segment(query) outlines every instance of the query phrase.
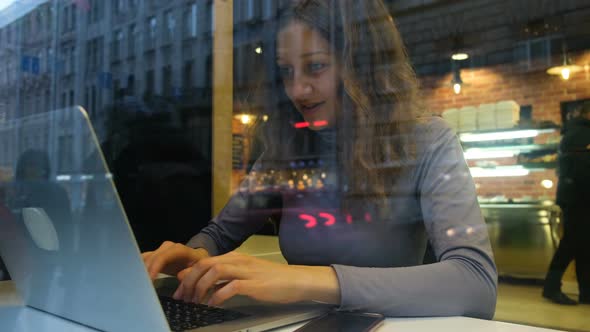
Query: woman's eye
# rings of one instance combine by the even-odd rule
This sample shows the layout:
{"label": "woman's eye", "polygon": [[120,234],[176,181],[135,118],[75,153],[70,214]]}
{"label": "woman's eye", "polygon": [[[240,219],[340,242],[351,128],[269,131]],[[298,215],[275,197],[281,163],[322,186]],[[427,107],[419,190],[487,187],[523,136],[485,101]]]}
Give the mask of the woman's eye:
{"label": "woman's eye", "polygon": [[323,63],[312,63],[308,65],[308,69],[310,73],[315,73],[319,72],[325,68],[327,67],[327,65]]}
{"label": "woman's eye", "polygon": [[279,66],[279,73],[282,79],[290,79],[292,76],[292,69],[289,67],[283,66]]}

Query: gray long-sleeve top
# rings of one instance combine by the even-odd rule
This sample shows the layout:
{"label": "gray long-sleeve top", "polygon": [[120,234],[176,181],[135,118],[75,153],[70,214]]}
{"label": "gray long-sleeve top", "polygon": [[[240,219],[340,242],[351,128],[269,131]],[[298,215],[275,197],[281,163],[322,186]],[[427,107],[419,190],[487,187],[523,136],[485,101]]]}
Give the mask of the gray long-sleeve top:
{"label": "gray long-sleeve top", "polygon": [[[353,211],[339,211],[337,207],[338,194],[282,194],[280,237],[281,251],[290,264],[333,266],[338,278],[341,292],[340,309],[382,313],[388,316],[448,316],[461,315],[489,319],[494,316],[497,287],[497,275],[487,231],[476,197],[474,184],[457,138],[441,118],[432,118],[416,126],[417,152],[413,167],[409,167],[392,185],[387,215],[382,215],[370,200],[362,200]],[[249,211],[249,193],[243,191],[236,193],[216,218],[187,244],[192,247],[204,247],[212,256],[232,251],[259,229],[276,209]],[[427,240],[432,244],[437,263],[422,265]],[[315,226],[310,220],[309,215],[316,219]],[[334,216],[334,221],[324,212]]]}

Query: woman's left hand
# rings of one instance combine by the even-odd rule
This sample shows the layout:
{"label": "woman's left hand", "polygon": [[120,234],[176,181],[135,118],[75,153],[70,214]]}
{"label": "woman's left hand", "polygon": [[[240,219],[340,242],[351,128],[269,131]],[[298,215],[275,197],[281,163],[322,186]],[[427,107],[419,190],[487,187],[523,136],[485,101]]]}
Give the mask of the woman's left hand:
{"label": "woman's left hand", "polygon": [[[335,304],[339,303],[340,294],[338,281],[334,270],[330,267],[295,266],[277,263],[234,252],[223,255],[201,259],[191,267],[186,269],[179,273],[180,285],[173,297],[186,302],[204,303],[209,291],[213,291],[207,304],[217,306],[236,295],[244,295],[263,302],[284,303],[289,303],[307,300],[317,300]],[[224,281],[228,282],[221,285],[218,283]]]}

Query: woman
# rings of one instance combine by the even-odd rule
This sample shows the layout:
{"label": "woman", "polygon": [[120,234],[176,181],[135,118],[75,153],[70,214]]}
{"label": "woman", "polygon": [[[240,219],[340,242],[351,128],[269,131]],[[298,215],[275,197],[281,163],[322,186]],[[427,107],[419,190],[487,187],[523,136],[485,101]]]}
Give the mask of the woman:
{"label": "woman", "polygon": [[[231,252],[267,220],[268,216],[249,214],[246,193],[238,192],[215,219],[186,245],[167,242],[154,252],[144,253],[144,260],[152,278],[161,272],[179,276],[181,283],[174,297],[200,303],[219,280],[228,280],[227,284],[213,292],[207,303],[217,305],[237,294],[246,295],[259,300],[280,303],[313,300],[339,305],[339,309],[379,312],[389,316],[425,316],[464,315],[491,319],[495,309],[497,277],[486,228],[476,199],[475,189],[456,137],[441,119],[418,120],[419,103],[416,78],[409,64],[399,33],[381,0],[296,1],[279,16],[277,32],[275,72],[279,74],[278,89],[262,99],[273,101],[276,105],[265,128],[266,150],[253,169],[273,168],[294,153],[300,136],[317,137],[322,151],[332,151],[336,157],[331,169],[339,171],[341,181],[336,190],[321,197],[292,197],[283,193],[280,234],[281,251],[290,265],[278,264]],[[427,241],[431,243],[438,262],[421,265]],[[304,131],[293,129],[293,122],[304,120],[310,127]],[[333,208],[333,219],[318,214],[319,208]],[[281,135],[290,144],[278,144]]]}

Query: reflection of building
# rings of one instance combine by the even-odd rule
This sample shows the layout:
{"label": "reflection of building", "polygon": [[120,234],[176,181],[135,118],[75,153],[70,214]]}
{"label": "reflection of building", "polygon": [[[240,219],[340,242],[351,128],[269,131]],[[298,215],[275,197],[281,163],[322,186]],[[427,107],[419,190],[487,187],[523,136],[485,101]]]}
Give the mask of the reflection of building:
{"label": "reflection of building", "polygon": [[[0,17],[0,121],[11,119],[74,105],[81,105],[86,108],[99,132],[103,130],[104,107],[113,103],[114,99],[124,94],[140,98],[147,94],[180,97],[184,92],[207,91],[211,84],[211,59],[212,1],[178,2],[124,0],[112,1],[88,0],[84,1],[48,1],[30,9],[18,1],[5,9]],[[33,146],[44,139],[38,135],[27,142]]]}
{"label": "reflection of building", "polygon": [[[140,101],[147,93],[173,99],[182,96],[182,107],[189,108],[198,103],[210,105],[212,53],[212,0],[172,1],[144,0],[94,0],[64,1],[50,0],[34,5],[17,2],[0,13],[0,122],[27,115],[78,104],[89,110],[100,135],[106,107],[131,96]],[[429,1],[407,0],[394,1],[385,0],[396,21],[422,84],[424,97],[430,112],[439,113],[446,109],[509,100],[532,109],[533,120],[549,120],[559,123],[559,102],[590,97],[586,75],[580,73],[569,80],[570,84],[548,77],[543,71],[560,60],[562,43],[566,42],[572,59],[584,67],[588,62],[588,25],[590,15],[585,0],[576,0],[546,3],[534,0]],[[257,77],[255,69],[271,60],[267,49],[273,44],[272,33],[265,24],[276,17],[277,9],[290,0],[234,0],[234,93],[237,100],[246,99]],[[466,51],[471,58],[456,65],[463,73],[465,84],[461,95],[454,95],[450,84],[453,65],[449,57],[455,51]],[[41,132],[23,140],[22,144],[36,144],[44,140]],[[64,132],[64,149],[74,140],[71,133]],[[537,196],[552,194],[543,189]],[[534,184],[549,176],[546,172]],[[483,182],[485,188],[496,187]],[[270,87],[276,82],[264,82]]]}
{"label": "reflection of building", "polygon": [[[17,2],[2,11],[0,17],[0,121],[11,119],[80,104],[88,111],[100,135],[103,131],[105,109],[126,95],[140,100],[147,95],[158,95],[173,99],[181,97],[183,107],[210,105],[212,58],[211,54],[213,25],[212,16],[213,0],[199,1],[114,0],[57,1],[53,0],[36,5],[25,5]],[[264,33],[264,22],[276,17],[277,7],[287,1],[265,0],[234,0],[235,42],[235,69],[236,97],[243,97],[252,79],[251,64],[265,55],[257,53],[257,47],[271,43],[269,31]],[[42,132],[24,140],[22,144],[38,145],[43,141]],[[64,142],[74,140],[69,132],[65,134]]]}
{"label": "reflection of building", "polygon": [[9,181],[14,175],[17,167],[16,162],[25,151],[32,149],[47,152],[49,159],[49,176],[54,179],[65,172],[78,174],[82,168],[85,156],[81,152],[87,152],[92,151],[89,146],[85,146],[89,141],[88,133],[85,129],[80,116],[73,116],[74,109],[65,109],[61,111],[30,115],[7,121],[0,124],[0,150],[2,154],[0,158],[0,180]]}

